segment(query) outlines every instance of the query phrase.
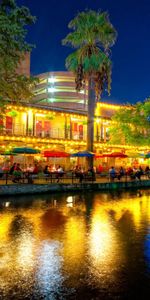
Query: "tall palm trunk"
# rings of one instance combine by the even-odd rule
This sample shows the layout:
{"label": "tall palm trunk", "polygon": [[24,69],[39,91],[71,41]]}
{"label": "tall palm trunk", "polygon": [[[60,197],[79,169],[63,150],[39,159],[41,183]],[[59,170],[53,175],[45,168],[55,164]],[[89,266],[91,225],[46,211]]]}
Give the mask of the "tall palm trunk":
{"label": "tall palm trunk", "polygon": [[[87,123],[87,151],[93,152],[94,134],[94,121],[95,103],[95,94],[94,85],[92,77],[90,77],[88,83],[88,106]],[[93,157],[88,157],[87,161],[88,163],[88,168],[92,168],[93,166]]]}

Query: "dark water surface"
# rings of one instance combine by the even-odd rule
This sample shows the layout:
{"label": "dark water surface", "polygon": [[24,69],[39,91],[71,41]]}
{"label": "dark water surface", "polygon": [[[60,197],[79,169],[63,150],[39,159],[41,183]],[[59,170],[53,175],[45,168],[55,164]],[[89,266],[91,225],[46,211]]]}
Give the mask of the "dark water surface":
{"label": "dark water surface", "polygon": [[6,198],[0,200],[0,299],[81,299],[85,300],[92,299],[150,299],[150,190],[140,191],[109,193],[104,193],[100,192],[83,194],[48,195],[26,196]]}

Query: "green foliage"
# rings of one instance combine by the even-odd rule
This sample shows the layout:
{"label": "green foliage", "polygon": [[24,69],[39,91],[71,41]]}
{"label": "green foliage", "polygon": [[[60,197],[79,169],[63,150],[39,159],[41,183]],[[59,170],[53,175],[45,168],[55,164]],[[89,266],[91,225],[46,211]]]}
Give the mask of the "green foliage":
{"label": "green foliage", "polygon": [[29,51],[32,49],[32,45],[28,44],[25,40],[26,34],[27,34],[27,30],[25,28],[26,25],[30,25],[35,21],[35,17],[32,17],[30,13],[28,8],[23,6],[19,8],[16,4],[15,0],[2,0],[0,6],[0,56],[1,62],[3,61],[7,70],[8,66],[14,70],[25,51]]}
{"label": "green foliage", "polygon": [[96,12],[92,10],[83,12],[79,13],[69,24],[69,28],[73,30],[73,32],[69,33],[63,41],[62,40],[63,45],[69,45],[77,49],[71,54],[67,57],[66,62],[66,68],[75,73],[76,83],[76,89],[79,91],[84,87],[85,81],[92,77],[95,84],[95,91],[98,100],[105,86],[110,94],[111,80],[111,62],[109,58],[110,48],[114,44],[117,35],[116,31],[111,23],[110,23],[108,14],[105,12]]}
{"label": "green foliage", "polygon": [[139,102],[134,106],[127,106],[120,110],[112,117],[112,121],[113,121],[109,130],[110,139],[110,143],[115,144],[120,144],[132,145],[136,146],[141,145],[145,146],[150,144],[150,99],[146,99],[144,103],[140,102]]}
{"label": "green foliage", "polygon": [[0,85],[0,95],[2,95],[1,98],[1,104],[4,105],[8,103],[8,101],[11,101],[12,103],[16,103],[20,101],[27,100],[25,101],[30,100],[30,99],[33,95],[31,91],[32,91],[33,85],[34,87],[36,83],[36,79],[31,77],[29,78],[23,75],[17,75],[15,71],[11,71],[7,72],[7,77],[2,76],[1,78]]}
{"label": "green foliage", "polygon": [[19,63],[23,58],[26,51],[31,51],[32,45],[28,44],[25,40],[27,32],[26,26],[31,24],[35,21],[35,17],[32,16],[27,8],[23,6],[19,8],[14,0],[2,0],[0,6],[0,104],[4,107],[7,103],[7,101],[16,101],[28,99],[31,97],[31,88],[34,83],[34,79],[18,75],[17,70]]}
{"label": "green foliage", "polygon": [[67,44],[72,46],[75,48],[79,48],[85,45],[91,44],[92,45],[99,44],[105,49],[110,47],[113,45],[116,38],[116,32],[114,28],[111,23],[110,23],[108,14],[105,12],[98,12],[91,10],[87,10],[84,12],[82,12],[77,15],[74,19],[70,21],[68,27],[73,30],[73,32],[68,34],[64,40],[62,41],[64,45]]}
{"label": "green foliage", "polygon": [[12,117],[16,117],[18,114],[18,112],[14,110],[11,111],[7,114]]}
{"label": "green foliage", "polygon": [[45,115],[45,119],[48,120],[53,120],[54,118],[54,116],[50,114],[46,114],[48,115]]}
{"label": "green foliage", "polygon": [[83,121],[82,123],[83,125],[87,125],[87,121]]}

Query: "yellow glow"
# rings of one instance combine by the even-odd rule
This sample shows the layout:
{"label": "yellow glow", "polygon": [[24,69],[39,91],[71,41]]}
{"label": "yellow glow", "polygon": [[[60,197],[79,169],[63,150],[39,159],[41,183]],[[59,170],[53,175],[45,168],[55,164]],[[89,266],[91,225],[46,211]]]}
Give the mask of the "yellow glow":
{"label": "yellow glow", "polygon": [[44,114],[38,113],[36,113],[36,116],[39,117],[45,117]]}
{"label": "yellow glow", "polygon": [[74,197],[71,196],[67,197],[66,201],[69,203],[72,203],[73,202],[73,198]]}
{"label": "yellow glow", "polygon": [[33,241],[31,237],[29,235],[25,234],[21,237],[21,240],[18,248],[17,263],[22,269],[23,267],[24,272],[29,272],[33,265]]}
{"label": "yellow glow", "polygon": [[32,112],[33,113],[31,109],[29,110],[28,111],[28,115],[31,116],[32,116]]}
{"label": "yellow glow", "polygon": [[[130,228],[131,221],[131,228],[140,232],[143,227],[143,221],[146,225],[150,219],[150,196],[136,196],[126,200],[121,199],[108,202],[107,193],[103,197],[101,193],[94,198],[91,214],[87,216],[86,208],[84,202],[72,205],[67,207],[65,201],[62,207],[57,202],[57,209],[61,211],[66,218],[63,224],[63,228],[59,227],[55,232],[46,230],[51,226],[47,225],[45,229],[43,215],[47,209],[47,203],[46,207],[37,200],[31,208],[17,208],[17,213],[25,217],[27,221],[24,229],[19,231],[19,236],[16,232],[17,228],[13,231],[11,225],[13,219],[16,215],[16,209],[0,214],[0,238],[1,260],[0,264],[1,276],[1,287],[11,288],[14,283],[14,280],[20,282],[38,268],[37,276],[41,279],[42,284],[47,284],[47,279],[52,278],[56,271],[56,265],[58,266],[57,271],[61,273],[62,263],[64,271],[71,272],[73,280],[78,280],[78,274],[82,274],[83,264],[84,262],[88,263],[87,273],[87,277],[96,284],[100,282],[103,287],[108,285],[110,278],[115,281],[120,267],[124,266],[127,253],[125,244],[121,242],[123,233],[120,228],[126,227],[127,233]],[[8,204],[6,201],[4,209],[8,211]],[[29,282],[24,280],[25,287],[28,287]],[[11,234],[14,234],[14,239],[11,240]],[[73,199],[68,196],[69,201]],[[128,222],[126,226],[124,221]]]}
{"label": "yellow glow", "polygon": [[[141,219],[141,206],[140,201],[137,201],[137,199],[128,199],[128,201],[126,200],[119,202],[117,206],[115,204],[111,204],[111,210],[112,208],[115,212],[115,217],[118,222],[121,219],[122,215],[126,209],[128,211],[133,215],[133,219],[136,229],[138,229],[140,225]],[[109,209],[108,207],[107,209]],[[109,208],[109,205],[108,206]]]}
{"label": "yellow glow", "polygon": [[7,240],[8,238],[8,230],[11,223],[13,217],[12,214],[7,214],[5,213],[4,217],[1,213],[0,216],[0,242],[3,242]]}
{"label": "yellow glow", "polygon": [[[74,273],[77,272],[78,267],[80,264],[80,260],[81,262],[83,258],[84,260],[84,253],[86,244],[85,243],[85,232],[86,228],[85,227],[84,220],[81,222],[80,218],[73,216],[75,217],[69,218],[69,219],[66,225],[65,236],[65,240],[64,255],[65,263],[67,267],[67,269],[71,269]],[[67,209],[73,209],[71,208],[67,207],[69,208]]]}
{"label": "yellow glow", "polygon": [[27,115],[26,113],[22,113],[22,121],[24,125],[26,123]]}
{"label": "yellow glow", "polygon": [[[97,205],[95,208],[92,218],[91,232],[90,245],[90,252],[92,256],[93,261],[97,260],[95,261],[106,263],[105,261],[108,260],[108,262],[112,259],[112,254],[113,256],[112,250],[114,246],[113,242],[115,238],[115,233],[113,229],[111,227],[109,223],[108,216],[101,208],[102,207]],[[116,258],[114,257],[113,257],[114,260]]]}

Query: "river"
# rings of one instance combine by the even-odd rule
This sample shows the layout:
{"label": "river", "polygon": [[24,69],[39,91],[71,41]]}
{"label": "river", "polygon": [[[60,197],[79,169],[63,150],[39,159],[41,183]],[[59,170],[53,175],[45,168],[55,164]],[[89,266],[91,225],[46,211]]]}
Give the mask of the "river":
{"label": "river", "polygon": [[73,194],[39,195],[11,197],[6,197],[0,200],[0,299],[48,299],[52,300],[65,299],[107,299],[149,299],[150,291],[150,190],[135,190],[126,192],[113,192],[109,193],[93,192]]}

